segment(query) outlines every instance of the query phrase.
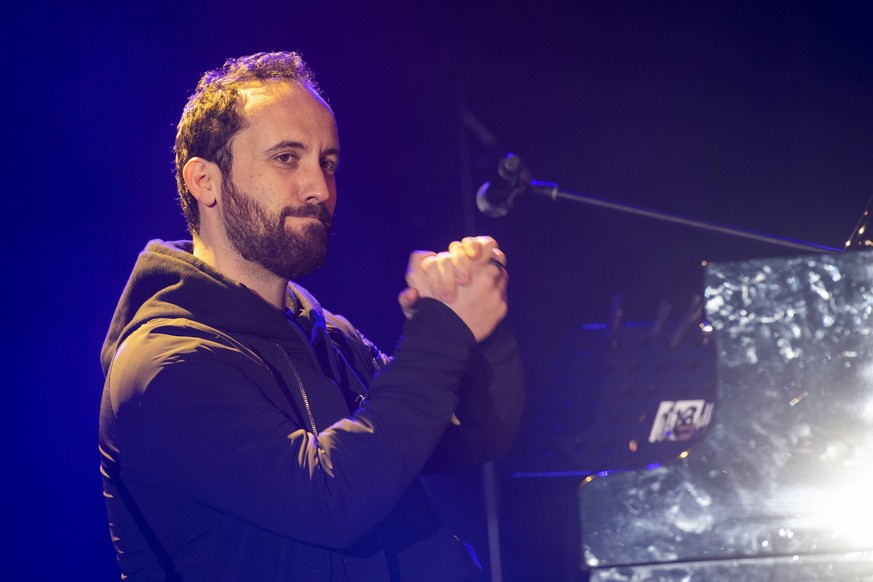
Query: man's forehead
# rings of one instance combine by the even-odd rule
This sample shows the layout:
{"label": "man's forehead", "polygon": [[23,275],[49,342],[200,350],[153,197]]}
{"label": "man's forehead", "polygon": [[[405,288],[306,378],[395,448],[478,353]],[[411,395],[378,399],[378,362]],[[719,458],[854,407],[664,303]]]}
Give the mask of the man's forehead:
{"label": "man's forehead", "polygon": [[332,110],[320,95],[310,87],[294,81],[282,80],[266,80],[251,83],[238,89],[240,107],[246,115],[250,115],[286,96],[309,98],[313,99],[326,109],[332,114]]}

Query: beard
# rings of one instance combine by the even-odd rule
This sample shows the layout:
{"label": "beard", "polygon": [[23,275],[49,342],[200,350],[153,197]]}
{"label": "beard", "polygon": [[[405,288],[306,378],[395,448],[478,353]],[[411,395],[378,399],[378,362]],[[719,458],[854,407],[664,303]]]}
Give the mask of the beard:
{"label": "beard", "polygon": [[[226,233],[231,244],[241,257],[259,265],[283,279],[292,280],[311,274],[321,266],[326,258],[331,225],[331,215],[323,204],[307,204],[294,207],[287,206],[276,213],[271,213],[245,193],[237,189],[231,179],[226,179],[223,184],[225,206],[224,221]],[[308,222],[298,228],[285,224],[287,217],[313,217],[319,219],[317,223]]]}

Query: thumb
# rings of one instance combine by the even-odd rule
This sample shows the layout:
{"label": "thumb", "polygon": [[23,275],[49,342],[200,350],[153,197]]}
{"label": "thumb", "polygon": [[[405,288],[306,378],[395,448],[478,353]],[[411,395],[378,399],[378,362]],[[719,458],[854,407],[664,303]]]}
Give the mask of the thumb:
{"label": "thumb", "polygon": [[400,292],[398,298],[398,302],[406,318],[409,319],[414,315],[416,306],[420,298],[418,291],[412,288],[407,288]]}

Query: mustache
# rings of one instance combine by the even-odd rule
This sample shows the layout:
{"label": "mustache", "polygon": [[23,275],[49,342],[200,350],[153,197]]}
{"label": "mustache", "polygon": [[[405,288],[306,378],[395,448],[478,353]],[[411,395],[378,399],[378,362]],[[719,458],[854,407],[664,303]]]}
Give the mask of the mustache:
{"label": "mustache", "polygon": [[327,226],[331,226],[332,218],[330,213],[324,205],[320,204],[306,204],[298,206],[285,206],[280,213],[280,218],[291,217],[315,218]]}

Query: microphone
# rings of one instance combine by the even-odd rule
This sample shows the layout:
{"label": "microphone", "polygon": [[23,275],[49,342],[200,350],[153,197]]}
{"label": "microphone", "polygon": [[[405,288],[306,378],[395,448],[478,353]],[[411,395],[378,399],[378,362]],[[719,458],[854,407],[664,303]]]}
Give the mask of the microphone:
{"label": "microphone", "polygon": [[495,176],[479,188],[476,195],[476,203],[478,208],[483,214],[495,218],[503,217],[510,211],[515,197],[524,192],[528,185],[521,162],[520,158],[511,153],[500,159]]}

